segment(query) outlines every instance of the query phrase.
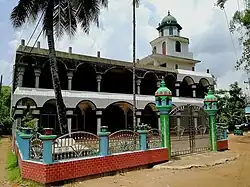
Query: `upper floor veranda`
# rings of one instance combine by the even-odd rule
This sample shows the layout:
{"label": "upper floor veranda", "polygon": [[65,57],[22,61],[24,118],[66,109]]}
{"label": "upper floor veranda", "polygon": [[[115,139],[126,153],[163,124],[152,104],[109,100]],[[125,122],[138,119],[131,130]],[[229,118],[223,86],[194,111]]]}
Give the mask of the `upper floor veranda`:
{"label": "upper floor veranda", "polygon": [[[112,93],[133,94],[133,79],[132,72],[133,64],[129,62],[103,58],[100,57],[100,52],[97,53],[97,57],[75,54],[72,53],[72,48],[70,47],[68,52],[56,51],[58,70],[62,90],[88,91],[95,92],[105,92]],[[207,72],[200,72],[178,69],[178,66],[175,70],[157,66],[139,64],[141,63],[136,63],[136,93],[142,95],[153,95],[159,86],[162,78],[164,78],[167,86],[172,92],[173,96],[180,97],[184,97],[203,98],[209,86],[215,84],[212,75]],[[17,87],[40,88],[51,89],[53,88],[48,57],[48,49],[41,49],[39,43],[37,47],[33,48],[24,45],[24,43],[17,48],[16,59],[14,67],[13,85],[14,91]]]}

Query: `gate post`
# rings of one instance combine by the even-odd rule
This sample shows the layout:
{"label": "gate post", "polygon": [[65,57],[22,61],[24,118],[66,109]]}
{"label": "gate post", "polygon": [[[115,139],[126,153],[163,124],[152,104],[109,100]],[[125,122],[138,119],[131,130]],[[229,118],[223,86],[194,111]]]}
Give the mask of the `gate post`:
{"label": "gate post", "polygon": [[172,95],[171,91],[167,88],[164,80],[162,80],[160,86],[160,87],[155,93],[155,100],[157,109],[160,111],[160,125],[162,141],[162,147],[167,148],[168,148],[168,154],[170,160],[171,154],[171,150],[170,133],[169,116],[169,112],[172,108]]}
{"label": "gate post", "polygon": [[208,113],[209,117],[209,129],[210,143],[212,150],[213,151],[217,151],[217,137],[216,122],[217,104],[217,99],[214,95],[214,92],[211,90],[209,90],[207,95],[205,96],[204,101],[204,108],[207,113]]}

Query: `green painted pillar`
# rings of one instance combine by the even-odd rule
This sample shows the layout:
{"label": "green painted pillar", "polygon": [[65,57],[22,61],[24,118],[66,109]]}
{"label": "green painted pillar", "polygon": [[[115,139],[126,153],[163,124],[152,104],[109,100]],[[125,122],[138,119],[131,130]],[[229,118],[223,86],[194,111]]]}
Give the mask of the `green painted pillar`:
{"label": "green painted pillar", "polygon": [[217,135],[216,122],[217,104],[217,99],[214,95],[213,91],[211,90],[209,90],[208,94],[205,96],[204,101],[204,108],[207,112],[209,116],[209,128],[210,144],[212,151],[217,151]]}
{"label": "green painted pillar", "polygon": [[160,111],[160,126],[162,141],[162,147],[168,148],[169,158],[171,157],[171,148],[170,131],[169,116],[169,112],[172,108],[172,94],[170,90],[166,87],[164,80],[162,80],[160,88],[155,92],[155,100],[157,109]]}

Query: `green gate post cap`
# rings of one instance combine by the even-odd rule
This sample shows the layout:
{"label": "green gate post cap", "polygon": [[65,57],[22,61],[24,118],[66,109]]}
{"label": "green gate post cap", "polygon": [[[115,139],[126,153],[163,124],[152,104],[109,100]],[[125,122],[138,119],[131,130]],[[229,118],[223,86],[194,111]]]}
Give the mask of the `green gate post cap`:
{"label": "green gate post cap", "polygon": [[161,81],[160,89],[159,87],[155,93],[155,97],[160,97],[164,98],[171,97],[172,96],[172,92],[167,88],[164,80]]}
{"label": "green gate post cap", "polygon": [[215,96],[213,91],[211,89],[207,92],[209,93],[205,96],[204,101],[205,102],[217,102],[217,100],[216,96]]}

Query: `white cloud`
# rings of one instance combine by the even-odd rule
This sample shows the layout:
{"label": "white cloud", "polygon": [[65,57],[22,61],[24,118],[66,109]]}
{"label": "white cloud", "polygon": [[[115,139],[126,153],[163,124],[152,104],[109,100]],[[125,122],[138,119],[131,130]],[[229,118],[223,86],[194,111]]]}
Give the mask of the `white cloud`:
{"label": "white cloud", "polygon": [[[234,52],[227,27],[227,25],[223,11],[214,6],[213,0],[205,0],[201,1],[193,0],[186,1],[180,0],[142,0],[140,7],[136,9],[137,21],[137,57],[140,58],[151,53],[151,48],[149,42],[159,35],[155,27],[167,13],[169,9],[172,15],[176,17],[179,23],[183,28],[181,35],[185,36],[190,38],[191,51],[194,52],[196,58],[202,61],[197,69],[204,71],[206,68],[210,68],[212,73],[218,75],[218,84],[220,88],[226,88],[228,85],[236,80],[241,81],[240,72],[233,71],[235,61]],[[73,52],[83,54],[96,55],[96,51],[101,51],[101,56],[111,58],[126,60],[132,60],[132,0],[119,0],[121,1],[110,0],[109,9],[103,10],[100,18],[101,26],[100,30],[93,26],[89,35],[87,35],[80,30],[72,40],[65,36],[62,40],[57,42],[56,46],[58,50],[68,51],[69,46],[73,46]],[[229,20],[237,8],[237,1],[228,1],[226,8]],[[20,32],[18,32],[13,41],[9,42],[10,48],[9,52],[12,52],[20,36]],[[30,25],[24,30],[23,38],[28,39],[34,27]],[[212,48],[220,47],[226,46],[227,50],[217,51],[213,52]],[[43,37],[39,39],[42,47],[47,47],[46,41]],[[31,42],[32,45],[37,35],[37,34]],[[236,40],[235,45],[239,46]],[[218,38],[222,40],[218,43]],[[209,45],[207,41],[211,42]],[[37,33],[39,33],[39,28]]]}

